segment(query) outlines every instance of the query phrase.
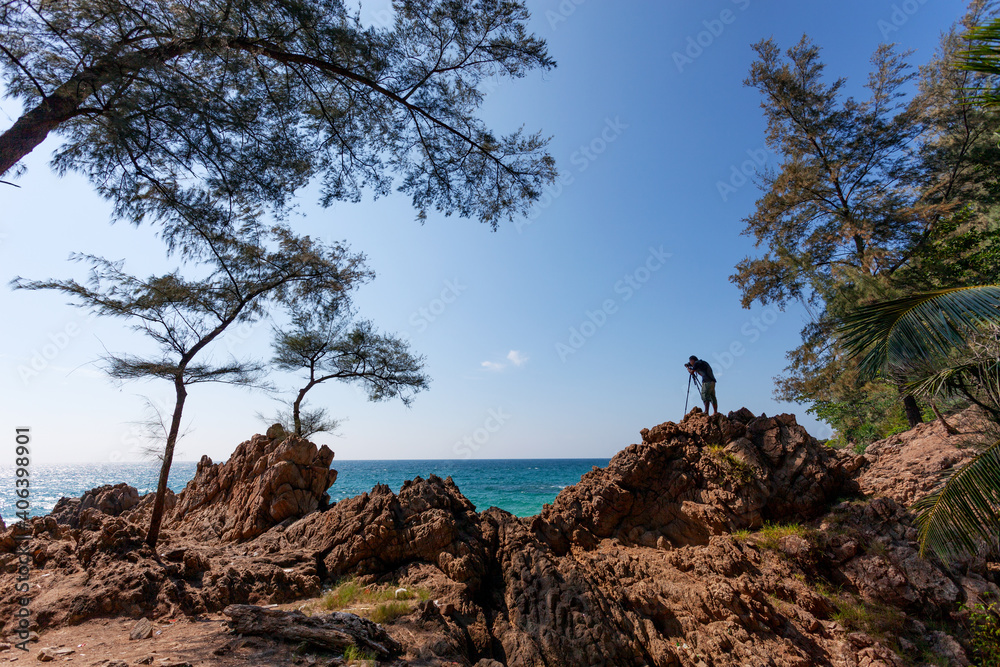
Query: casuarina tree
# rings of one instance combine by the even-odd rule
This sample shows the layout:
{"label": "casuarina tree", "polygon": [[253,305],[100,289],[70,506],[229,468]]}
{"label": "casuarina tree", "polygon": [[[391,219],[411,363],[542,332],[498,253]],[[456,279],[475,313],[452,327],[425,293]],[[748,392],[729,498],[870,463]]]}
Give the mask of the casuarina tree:
{"label": "casuarina tree", "polygon": [[[1000,191],[990,183],[1000,164],[1000,154],[992,137],[1000,127],[999,119],[965,103],[966,91],[988,82],[988,76],[956,69],[955,64],[969,40],[962,35],[967,27],[996,12],[996,1],[974,0],[962,21],[942,38],[940,51],[919,71],[910,66],[911,56],[884,45],[875,50],[864,96],[848,97],[845,80],[828,76],[819,48],[806,38],[783,52],[772,39],[753,45],[757,55],[745,84],[758,89],[767,124],[767,144],[779,157],[780,166],[759,176],[763,194],[745,221],[745,231],[763,251],[740,262],[731,280],[741,289],[743,306],[801,300],[808,303],[812,321],[803,329],[803,344],[788,354],[790,363],[776,388],[779,399],[811,403],[811,410],[828,417],[872,405],[870,413],[834,419],[843,422],[862,416],[868,422],[902,403],[910,426],[921,420],[921,411],[911,394],[881,382],[867,385],[835,333],[837,320],[858,304],[899,296],[917,290],[956,286],[991,279],[988,268],[999,240],[991,213]],[[967,260],[972,254],[984,270],[971,271]]]}
{"label": "casuarina tree", "polygon": [[159,351],[150,355],[110,354],[105,358],[107,374],[118,380],[163,379],[174,385],[175,402],[166,439],[158,485],[146,541],[153,547],[158,540],[170,468],[190,385],[209,382],[251,385],[258,381],[264,365],[256,361],[233,359],[221,362],[212,359],[211,346],[230,327],[264,318],[272,304],[300,301],[324,302],[329,307],[347,300],[347,291],[369,277],[361,256],[351,254],[344,245],[323,243],[299,236],[280,226],[264,230],[249,224],[238,230],[219,233],[217,224],[208,229],[189,219],[187,230],[200,236],[199,254],[189,249],[185,269],[201,277],[187,278],[178,271],[142,278],[125,271],[124,263],[88,255],[75,256],[91,267],[91,278],[86,284],[71,280],[33,281],[17,278],[13,286],[23,289],[52,289],[71,296],[75,305],[91,309],[99,315],[121,319],[154,342]]}
{"label": "casuarina tree", "polygon": [[0,137],[0,176],[16,176],[22,159],[54,131],[63,139],[53,159],[56,169],[86,172],[99,192],[115,203],[117,217],[138,221],[151,216],[163,223],[184,224],[177,207],[208,202],[223,209],[264,207],[281,214],[295,191],[318,178],[324,203],[358,199],[365,189],[382,196],[396,186],[410,197],[421,215],[430,209],[478,218],[492,225],[525,209],[556,173],[543,136],[518,130],[503,137],[496,134],[475,116],[484,96],[478,87],[488,77],[521,77],[531,70],[552,68],[544,41],[527,32],[528,10],[514,0],[395,0],[391,26],[367,26],[340,0],[74,0],[70,2],[11,0],[0,5],[0,68],[7,93],[22,101],[24,112]]}
{"label": "casuarina tree", "polygon": [[336,423],[328,417],[325,408],[306,410],[304,404],[307,393],[319,384],[333,380],[355,384],[362,387],[371,402],[398,398],[408,406],[414,394],[427,388],[429,380],[423,372],[424,359],[411,353],[407,342],[395,336],[379,333],[370,321],[354,321],[341,309],[312,309],[299,306],[295,310],[290,326],[275,331],[274,350],[274,364],[281,370],[306,372],[306,381],[291,401],[290,428],[303,438],[317,432],[332,430]]}

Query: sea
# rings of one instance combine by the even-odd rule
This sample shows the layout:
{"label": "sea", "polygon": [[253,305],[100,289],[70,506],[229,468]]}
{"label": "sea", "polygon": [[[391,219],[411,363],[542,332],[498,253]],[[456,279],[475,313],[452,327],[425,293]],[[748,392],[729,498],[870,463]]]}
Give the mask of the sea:
{"label": "sea", "polygon": [[[581,476],[595,466],[605,467],[610,459],[517,459],[485,460],[470,459],[466,460],[337,460],[332,467],[338,470],[338,479],[328,492],[332,501],[336,502],[368,491],[377,484],[387,484],[395,493],[408,480],[433,474],[443,478],[451,476],[462,492],[480,511],[496,506],[517,516],[531,516],[540,512],[544,504],[551,503],[562,489],[579,481]],[[125,482],[137,488],[141,495],[155,490],[159,474],[159,462],[142,463],[32,464],[29,470],[30,488],[29,511],[32,516],[48,514],[61,497],[78,497],[88,490],[103,485]],[[0,515],[8,525],[17,520],[18,500],[15,483],[14,467],[0,467]],[[195,474],[196,462],[176,462],[172,465],[169,486],[174,492],[182,490]]]}

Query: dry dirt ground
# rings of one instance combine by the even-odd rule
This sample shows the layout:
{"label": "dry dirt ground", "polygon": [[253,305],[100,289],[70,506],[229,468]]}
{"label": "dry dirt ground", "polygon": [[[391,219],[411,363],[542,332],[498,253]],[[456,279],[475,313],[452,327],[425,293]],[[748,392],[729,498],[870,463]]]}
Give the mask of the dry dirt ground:
{"label": "dry dirt ground", "polygon": [[[301,648],[297,645],[261,637],[235,635],[228,630],[226,615],[215,613],[192,618],[181,616],[153,621],[153,635],[146,639],[130,640],[129,635],[138,620],[114,618],[92,619],[77,625],[43,631],[26,652],[12,646],[6,650],[0,642],[0,664],[35,665],[44,649],[72,649],[72,654],[56,657],[52,663],[69,663],[89,667],[132,667],[140,665],[155,667],[244,667],[248,665],[259,667],[331,667],[344,665],[375,666],[375,662],[363,661],[347,662],[332,653]],[[419,644],[421,632],[407,623],[405,616],[386,628],[398,641]],[[308,614],[322,612],[319,608],[321,597],[268,606],[286,611],[301,610]],[[456,663],[437,661],[427,662],[406,654],[390,664],[399,667],[461,667]],[[360,614],[371,609],[367,606],[350,606],[341,610]]]}
{"label": "dry dirt ground", "polygon": [[[154,635],[147,639],[130,641],[129,633],[136,623],[135,619],[94,619],[75,626],[44,631],[37,642],[30,643],[30,650],[25,652],[13,647],[0,653],[0,663],[16,663],[37,664],[38,655],[44,647],[71,648],[75,652],[65,657],[57,657],[53,662],[70,662],[80,665],[106,665],[114,660],[125,661],[129,666],[146,664],[159,667],[189,663],[193,667],[208,665],[221,667],[255,665],[291,666],[314,663],[306,657],[314,654],[295,655],[293,646],[254,637],[240,638],[229,633],[223,614],[209,614],[196,619],[170,619],[154,623]],[[329,658],[318,664],[330,664]]]}
{"label": "dry dirt ground", "polygon": [[[36,664],[43,648],[73,649],[73,654],[56,657],[53,662],[68,662],[87,667],[110,667],[120,660],[130,667],[143,664],[155,667],[182,667],[186,666],[241,667],[248,665],[282,667],[323,667],[348,664],[334,654],[300,649],[295,645],[266,638],[234,635],[228,630],[226,615],[215,613],[193,618],[162,619],[153,623],[153,635],[146,639],[130,640],[129,635],[137,619],[92,619],[79,625],[43,631],[38,640],[29,643],[30,650],[26,652],[12,646],[4,650],[0,643],[0,664]],[[274,606],[287,611],[312,607],[319,598]],[[120,663],[114,667],[125,667]]]}

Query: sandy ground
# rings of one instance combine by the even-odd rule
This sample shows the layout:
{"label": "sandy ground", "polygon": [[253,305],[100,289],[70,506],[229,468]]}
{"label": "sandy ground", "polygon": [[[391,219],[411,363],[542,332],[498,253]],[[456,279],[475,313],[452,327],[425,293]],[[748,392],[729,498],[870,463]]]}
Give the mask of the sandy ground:
{"label": "sandy ground", "polygon": [[0,663],[38,664],[38,655],[44,647],[72,648],[73,654],[56,658],[53,662],[70,662],[80,665],[104,665],[113,660],[124,660],[130,666],[147,664],[156,667],[189,664],[193,666],[210,665],[221,667],[253,665],[329,665],[333,656],[318,656],[314,653],[295,654],[293,646],[260,638],[230,635],[222,614],[209,614],[196,619],[165,619],[154,623],[154,634],[151,638],[132,641],[128,635],[136,623],[136,619],[94,619],[81,624],[42,632],[38,642],[31,642],[29,651],[25,652],[13,647],[0,653]]}

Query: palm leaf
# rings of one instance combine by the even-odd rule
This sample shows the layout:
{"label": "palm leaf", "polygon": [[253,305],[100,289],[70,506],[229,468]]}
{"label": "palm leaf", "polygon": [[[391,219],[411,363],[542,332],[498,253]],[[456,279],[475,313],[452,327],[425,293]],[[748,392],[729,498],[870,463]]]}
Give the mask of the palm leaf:
{"label": "palm leaf", "polygon": [[952,364],[946,367],[931,370],[921,374],[918,378],[904,385],[906,391],[915,395],[930,396],[948,396],[961,395],[961,389],[972,383],[980,389],[985,399],[996,405],[1000,405],[1000,359],[975,359]]}
{"label": "palm leaf", "polygon": [[[988,24],[971,29],[965,37],[972,43],[967,51],[960,52],[957,66],[961,69],[987,74],[1000,75],[1000,19],[995,19]],[[987,106],[995,106],[1000,105],[1000,91],[994,88],[985,87],[970,89],[967,101]]]}
{"label": "palm leaf", "polygon": [[858,308],[843,319],[838,329],[846,348],[851,356],[865,354],[859,366],[863,375],[869,379],[883,373],[920,366],[932,366],[966,344],[968,334],[987,324],[1000,325],[1000,284],[939,290],[915,294]]}
{"label": "palm leaf", "polygon": [[921,556],[930,548],[943,558],[974,554],[983,542],[996,548],[1000,527],[1000,439],[949,477],[941,489],[915,503],[912,509],[918,512],[919,541]]}

